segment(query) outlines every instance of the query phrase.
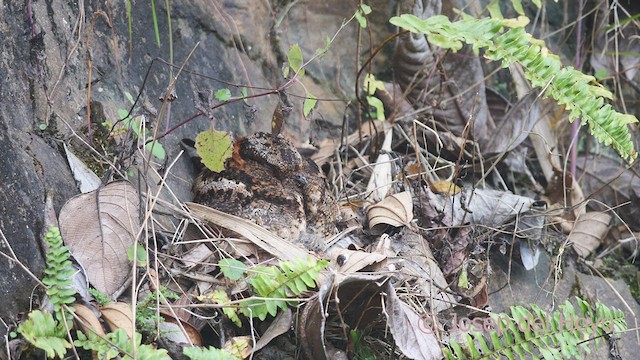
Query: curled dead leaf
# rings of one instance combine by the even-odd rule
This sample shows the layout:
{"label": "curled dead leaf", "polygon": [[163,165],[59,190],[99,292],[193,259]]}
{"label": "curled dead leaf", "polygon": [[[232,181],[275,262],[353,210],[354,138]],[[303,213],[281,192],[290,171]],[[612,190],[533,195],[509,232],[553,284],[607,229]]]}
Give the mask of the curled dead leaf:
{"label": "curled dead leaf", "polygon": [[385,230],[387,225],[398,227],[406,225],[413,219],[413,205],[410,191],[407,191],[389,196],[380,202],[371,206],[367,210],[367,216],[371,232],[375,234],[380,234]]}
{"label": "curled dead leaf", "polygon": [[76,321],[76,325],[82,332],[86,334],[90,332],[94,333],[97,335],[105,335],[104,329],[97,316],[92,309],[84,305],[80,304],[74,304],[73,306],[75,310],[74,313],[77,318]]}
{"label": "curled dead leaf", "polygon": [[171,330],[164,333],[170,341],[180,344],[192,344],[196,346],[202,346],[202,337],[199,331],[192,325],[188,322],[177,319],[168,312],[162,311],[161,315],[165,321],[163,326],[161,324],[161,329]]}
{"label": "curled dead leaf", "polygon": [[568,241],[572,243],[574,249],[579,256],[583,258],[587,257],[600,246],[602,241],[609,231],[610,227],[611,216],[605,213],[599,212],[587,212],[587,213],[580,215],[576,221],[575,225],[568,237]]}
{"label": "curled dead leaf", "polygon": [[121,328],[125,331],[130,338],[134,338],[133,328],[134,320],[132,314],[132,310],[129,304],[122,302],[111,302],[100,308],[102,316],[109,326],[112,332],[116,330],[116,329]]}

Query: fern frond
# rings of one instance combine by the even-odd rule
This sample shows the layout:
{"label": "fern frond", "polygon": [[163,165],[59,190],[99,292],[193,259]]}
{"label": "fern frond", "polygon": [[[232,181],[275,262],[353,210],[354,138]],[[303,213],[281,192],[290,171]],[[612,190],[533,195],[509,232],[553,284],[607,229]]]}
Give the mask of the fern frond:
{"label": "fern frond", "polygon": [[118,328],[113,332],[101,337],[92,332],[85,334],[81,332],[77,332],[77,340],[74,341],[74,346],[88,350],[95,351],[100,359],[111,359],[119,357],[123,354],[122,359],[133,359],[132,357],[134,348],[133,344],[136,343],[136,359],[143,360],[153,360],[157,359],[164,360],[171,360],[166,349],[157,349],[150,345],[146,344],[141,344],[142,334],[135,332],[134,340],[129,337],[124,329]]}
{"label": "fern frond", "polygon": [[627,326],[622,311],[597,303],[593,308],[584,300],[577,298],[578,310],[568,301],[553,313],[547,313],[533,303],[530,310],[520,306],[510,307],[511,314],[493,314],[489,320],[491,326],[484,328],[485,332],[473,331],[464,335],[464,343],[453,340],[442,350],[447,359],[468,358],[472,359],[505,357],[509,359],[522,358],[542,358],[546,359],[571,358],[579,359],[591,351],[586,340],[593,339],[598,344],[601,335],[610,334],[626,330]]}
{"label": "fern frond", "polygon": [[29,313],[27,320],[22,322],[17,328],[17,332],[21,334],[29,343],[45,351],[48,358],[52,358],[56,357],[63,358],[66,353],[67,349],[71,348],[71,344],[66,339],[66,329],[56,321],[51,313],[45,311],[35,310]]}
{"label": "fern frond", "polygon": [[460,50],[465,43],[471,45],[476,53],[485,48],[484,56],[495,61],[501,61],[503,68],[517,62],[523,67],[526,78],[531,82],[532,86],[545,89],[547,95],[553,97],[558,104],[563,105],[570,111],[569,117],[571,121],[581,117],[583,125],[588,124],[590,133],[600,142],[615,149],[625,160],[632,162],[637,156],[627,125],[638,121],[633,115],[617,113],[609,104],[605,104],[604,98],[610,99],[614,96],[607,90],[599,85],[592,85],[596,79],[570,67],[564,67],[557,56],[550,53],[542,40],[536,39],[525,31],[524,27],[529,20],[524,17],[513,19],[477,19],[463,14],[463,19],[452,23],[445,15],[434,16],[424,20],[408,13],[389,19],[391,23],[416,33],[425,34],[430,43],[454,51]]}
{"label": "fern frond", "polygon": [[46,293],[54,307],[54,311],[58,312],[62,310],[62,306],[72,304],[75,300],[74,296],[76,292],[73,288],[72,283],[72,278],[74,271],[71,266],[70,255],[68,248],[64,245],[58,228],[51,226],[46,234],[45,239],[49,247],[49,251],[46,255],[46,262],[47,266],[44,272],[45,276],[42,281],[47,287]]}
{"label": "fern frond", "polygon": [[213,359],[220,360],[236,360],[236,358],[226,351],[221,349],[215,348],[211,346],[207,348],[201,347],[185,347],[183,350],[183,354],[187,357],[192,360],[209,360]]}
{"label": "fern frond", "polygon": [[312,258],[308,258],[305,260],[301,259],[297,261],[283,261],[277,266],[273,266],[269,267],[259,266],[253,269],[255,275],[247,281],[254,290],[256,295],[262,299],[251,299],[243,304],[241,311],[245,316],[252,317],[257,317],[261,320],[264,320],[268,314],[276,316],[278,309],[287,309],[289,305],[284,299],[299,295],[308,289],[316,287],[316,281],[319,273],[330,263],[325,260],[316,260]]}

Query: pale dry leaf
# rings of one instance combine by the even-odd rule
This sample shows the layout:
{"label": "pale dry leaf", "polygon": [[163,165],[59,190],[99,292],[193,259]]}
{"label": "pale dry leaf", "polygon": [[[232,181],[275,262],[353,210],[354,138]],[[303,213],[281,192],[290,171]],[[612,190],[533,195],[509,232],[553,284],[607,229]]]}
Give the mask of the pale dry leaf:
{"label": "pale dry leaf", "polygon": [[530,244],[525,241],[520,241],[520,255],[522,263],[524,267],[527,271],[534,269],[537,265],[539,261],[539,258],[541,254],[541,249],[539,245],[535,244]]}
{"label": "pale dry leaf", "polygon": [[87,167],[85,163],[81,160],[64,144],[63,144],[69,165],[73,175],[79,186],[80,191],[83,193],[87,193],[98,189],[102,182],[98,176],[91,170]]}
{"label": "pale dry leaf", "polygon": [[[454,196],[444,198],[444,209],[446,223],[451,226],[459,226],[465,223],[479,224],[494,227],[499,226],[510,220],[517,215],[530,210],[535,200],[530,198],[517,195],[509,192],[487,189],[469,189],[467,188]],[[442,205],[434,204],[436,209],[442,209]],[[440,195],[439,199],[443,199]]]}
{"label": "pale dry leaf", "polygon": [[61,209],[59,217],[60,228],[64,243],[68,246],[71,253],[86,271],[90,283],[98,290],[109,296],[113,295],[125,282],[131,270],[131,264],[128,259],[127,249],[136,242],[136,235],[140,227],[139,212],[139,200],[137,192],[128,182],[120,181],[111,183],[93,192],[79,195],[69,200]]}
{"label": "pale dry leaf", "polygon": [[[545,109],[535,111],[544,115],[534,124],[529,137],[535,152],[538,161],[546,180],[550,181],[554,173],[553,169],[561,168],[561,162],[557,151],[554,150],[558,148],[558,142],[555,127],[551,125],[555,120],[552,118],[553,112]],[[531,93],[531,87],[530,82],[526,79],[521,64],[513,63],[510,67],[518,98],[523,99]],[[532,107],[536,107],[541,106],[539,101],[532,103]]]}
{"label": "pale dry leaf", "polygon": [[[480,58],[475,54],[469,45],[456,52],[451,52],[428,43],[426,36],[419,34],[408,34],[401,37],[395,49],[393,61],[394,76],[412,105],[426,115],[432,115],[438,132],[450,132],[456,136],[468,137],[463,134],[469,123],[469,119],[473,119],[471,138],[483,142],[492,132],[493,124],[489,120],[485,91],[485,79]],[[414,1],[413,14],[423,19],[439,14],[442,7],[442,1],[424,1]]]}
{"label": "pale dry leaf", "polygon": [[389,196],[380,202],[370,206],[367,210],[367,216],[370,228],[373,234],[377,234],[381,233],[386,224],[396,227],[407,225],[413,220],[413,204],[411,194],[408,190],[400,193]]}
{"label": "pale dry leaf", "polygon": [[107,304],[100,308],[101,313],[103,318],[107,323],[112,332],[121,327],[131,339],[134,336],[133,329],[134,320],[133,319],[131,306],[129,304],[122,302],[113,302]]}
{"label": "pale dry leaf", "polygon": [[390,129],[385,132],[385,138],[379,155],[373,168],[373,172],[369,180],[366,191],[368,195],[365,199],[365,204],[374,203],[384,199],[390,190],[393,181],[392,176],[392,159],[389,154],[391,151],[391,144],[393,136],[393,131]]}
{"label": "pale dry leaf", "polygon": [[408,305],[399,299],[392,284],[388,281],[385,288],[386,295],[385,299],[387,319],[387,324],[393,336],[395,343],[405,356],[412,359],[441,359],[443,355],[438,341],[429,325],[429,322],[418,314]]}
{"label": "pale dry leaf", "polygon": [[609,231],[610,228],[611,216],[605,213],[599,212],[587,212],[587,213],[580,215],[576,221],[575,225],[568,237],[568,240],[573,244],[573,248],[580,257],[585,258],[589,256],[594,251],[599,247],[602,241]]}
{"label": "pale dry leaf", "polygon": [[316,256],[296,245],[276,236],[262,227],[248,220],[222,212],[206,206],[199,204],[187,202],[186,204],[190,211],[194,216],[212,223],[223,228],[229,229],[243,236],[265,251],[270,253],[279,259],[293,261],[297,259],[305,259],[311,256],[317,259]]}

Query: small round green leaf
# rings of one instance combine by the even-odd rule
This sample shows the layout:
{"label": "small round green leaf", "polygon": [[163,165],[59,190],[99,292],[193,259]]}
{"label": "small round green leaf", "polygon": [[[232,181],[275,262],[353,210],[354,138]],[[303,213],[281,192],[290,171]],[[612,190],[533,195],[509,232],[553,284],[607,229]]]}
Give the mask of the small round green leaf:
{"label": "small round green leaf", "polygon": [[221,259],[218,263],[220,269],[224,276],[230,280],[235,281],[242,279],[247,268],[245,264],[235,259],[228,258],[226,259]]}
{"label": "small round green leaf", "polygon": [[231,92],[229,89],[225,88],[221,89],[219,89],[219,90],[215,92],[215,98],[218,100],[222,102],[229,100],[231,97]]}
{"label": "small round green leaf", "polygon": [[215,172],[220,172],[224,170],[226,161],[233,155],[233,144],[229,135],[225,131],[207,130],[197,134],[195,141],[195,147],[198,154],[201,158],[204,165],[209,169]]}
{"label": "small round green leaf", "polygon": [[305,117],[308,116],[317,103],[317,98],[313,95],[311,93],[307,93],[307,96],[304,101],[303,108],[303,112]]}
{"label": "small round green leaf", "polygon": [[289,65],[293,71],[297,73],[300,72],[301,68],[303,64],[303,57],[301,49],[299,45],[297,44],[293,44],[295,45],[292,45],[287,55],[287,60],[288,58]]}

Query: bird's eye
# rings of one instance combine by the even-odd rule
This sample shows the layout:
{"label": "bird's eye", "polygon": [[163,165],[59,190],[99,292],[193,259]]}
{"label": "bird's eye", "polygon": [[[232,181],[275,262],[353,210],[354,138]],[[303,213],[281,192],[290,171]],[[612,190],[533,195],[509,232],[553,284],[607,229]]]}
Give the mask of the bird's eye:
{"label": "bird's eye", "polygon": [[308,182],[304,174],[300,173],[295,173],[293,176],[294,181],[296,181],[296,183],[302,187],[305,187],[308,183]]}

